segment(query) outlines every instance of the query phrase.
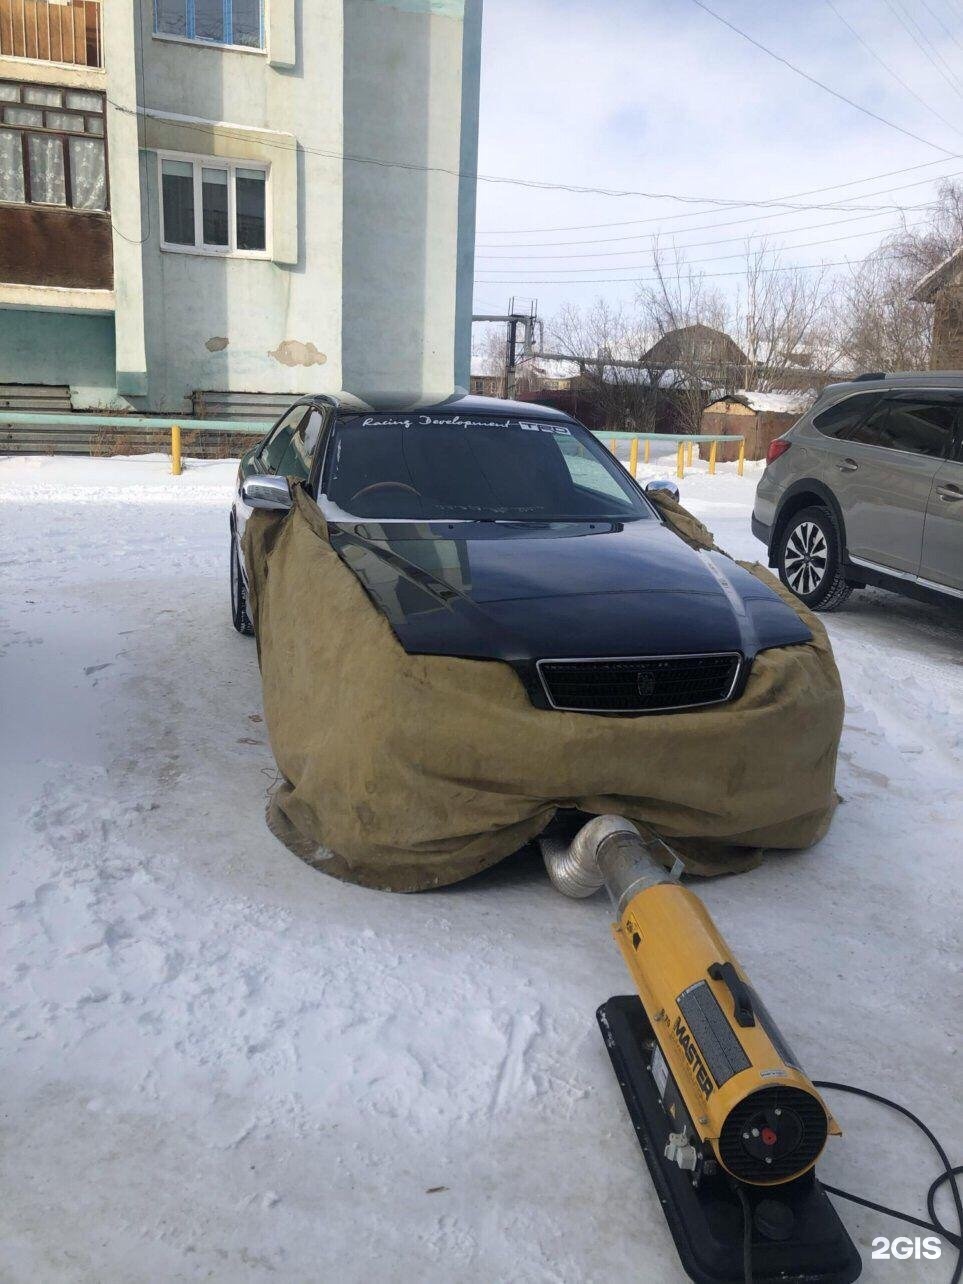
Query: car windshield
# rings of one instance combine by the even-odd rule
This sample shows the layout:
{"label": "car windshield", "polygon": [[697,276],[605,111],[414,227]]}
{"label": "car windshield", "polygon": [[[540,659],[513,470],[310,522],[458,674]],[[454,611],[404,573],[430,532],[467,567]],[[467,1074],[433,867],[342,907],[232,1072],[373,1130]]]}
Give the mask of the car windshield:
{"label": "car windshield", "polygon": [[588,431],[575,423],[479,415],[446,415],[435,412],[342,416],[336,421],[320,494],[332,516],[390,520],[540,521],[637,520],[654,517],[652,511],[633,485]]}

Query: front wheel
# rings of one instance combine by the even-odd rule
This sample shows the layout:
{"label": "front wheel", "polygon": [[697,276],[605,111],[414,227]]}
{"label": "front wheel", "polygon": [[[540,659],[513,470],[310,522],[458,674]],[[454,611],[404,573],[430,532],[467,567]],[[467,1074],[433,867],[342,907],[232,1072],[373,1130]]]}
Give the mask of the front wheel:
{"label": "front wheel", "polygon": [[778,569],[781,580],[808,608],[824,612],[836,609],[844,603],[853,589],[844,578],[840,558],[840,542],[835,522],[829,510],[813,505],[800,511],[790,518],[781,537],[778,556]]}
{"label": "front wheel", "polygon": [[234,628],[244,636],[253,636],[254,630],[249,614],[246,589],[241,571],[240,554],[237,543],[236,533],[232,529],[231,536],[230,567],[230,581],[232,620]]}

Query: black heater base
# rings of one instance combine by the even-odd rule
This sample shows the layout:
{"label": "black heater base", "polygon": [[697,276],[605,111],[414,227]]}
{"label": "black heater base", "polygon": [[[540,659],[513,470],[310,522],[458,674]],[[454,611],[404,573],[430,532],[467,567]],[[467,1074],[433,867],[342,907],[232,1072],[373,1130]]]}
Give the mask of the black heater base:
{"label": "black heater base", "polygon": [[[695,1284],[740,1284],[744,1280],[743,1261],[744,1211],[731,1180],[724,1173],[692,1185],[692,1175],[663,1157],[670,1124],[649,1069],[654,1034],[638,996],[613,997],[598,1009],[597,1017],[620,1086],[683,1267]],[[819,1181],[810,1173],[774,1188],[742,1186],[753,1214],[752,1263],[754,1284],[852,1284],[861,1274],[862,1260]]]}

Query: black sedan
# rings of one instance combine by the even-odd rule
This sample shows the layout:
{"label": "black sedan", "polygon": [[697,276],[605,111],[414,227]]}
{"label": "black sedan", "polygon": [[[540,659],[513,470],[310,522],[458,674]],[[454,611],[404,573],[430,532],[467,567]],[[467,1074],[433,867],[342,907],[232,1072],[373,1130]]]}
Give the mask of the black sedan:
{"label": "black sedan", "polygon": [[662,518],[658,507],[589,431],[559,411],[531,404],[468,397],[414,410],[373,410],[323,397],[299,402],[242,462],[231,520],[232,611],[236,628],[249,633],[243,564],[237,547],[250,508],[287,508],[292,479],[304,484],[329,523],[331,543],[385,616],[408,653],[502,660],[516,668],[533,702],[540,707],[628,715],[716,704],[738,697],[757,651],[811,640],[807,625],[772,590],[723,555],[690,547]]}

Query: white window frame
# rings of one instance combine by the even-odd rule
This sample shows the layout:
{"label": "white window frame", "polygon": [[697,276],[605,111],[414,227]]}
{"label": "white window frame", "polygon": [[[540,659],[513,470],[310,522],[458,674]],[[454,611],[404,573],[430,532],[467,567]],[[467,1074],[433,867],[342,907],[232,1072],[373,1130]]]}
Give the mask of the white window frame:
{"label": "white window frame", "polygon": [[[157,151],[158,211],[161,249],[166,252],[189,254],[210,257],[267,260],[272,259],[272,230],[271,165],[266,162],[232,159],[215,156],[164,151]],[[167,242],[164,223],[163,175],[163,161],[185,162],[193,165],[194,219],[195,245],[185,245]],[[246,250],[236,248],[236,173],[238,169],[257,170],[265,175],[265,250]],[[218,246],[203,244],[202,172],[204,168],[226,170],[228,177],[228,246]]]}

